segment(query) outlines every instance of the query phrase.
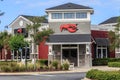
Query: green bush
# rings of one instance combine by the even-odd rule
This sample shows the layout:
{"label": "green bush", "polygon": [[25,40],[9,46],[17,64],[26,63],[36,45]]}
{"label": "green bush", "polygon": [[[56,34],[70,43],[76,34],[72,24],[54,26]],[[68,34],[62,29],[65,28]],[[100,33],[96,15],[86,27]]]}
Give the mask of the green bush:
{"label": "green bush", "polygon": [[39,59],[41,60],[37,60],[37,63],[41,65],[48,65],[48,60],[44,59]]}
{"label": "green bush", "polygon": [[34,64],[30,63],[28,63],[27,68],[28,71],[33,71],[34,69]]}
{"label": "green bush", "polygon": [[98,58],[92,60],[92,65],[95,66],[108,65],[108,62],[120,62],[120,58],[109,58],[97,59]]}
{"label": "green bush", "polygon": [[108,62],[108,66],[111,67],[120,67],[120,62]]}
{"label": "green bush", "polygon": [[62,66],[63,69],[65,70],[69,70],[69,67],[70,65],[68,60],[64,60]]}
{"label": "green bush", "polygon": [[88,71],[86,75],[86,77],[90,79],[101,80],[120,80],[120,72],[118,71],[102,71],[94,69],[93,69],[89,71]]}
{"label": "green bush", "polygon": [[93,67],[94,66],[107,65],[108,63],[108,58],[104,58],[106,59],[94,59],[92,62]]}
{"label": "green bush", "polygon": [[51,62],[52,68],[53,66],[56,70],[58,67],[59,62],[56,60],[55,60]]}
{"label": "green bush", "polygon": [[2,66],[1,68],[1,72],[11,72],[12,70],[13,69],[9,66]]}

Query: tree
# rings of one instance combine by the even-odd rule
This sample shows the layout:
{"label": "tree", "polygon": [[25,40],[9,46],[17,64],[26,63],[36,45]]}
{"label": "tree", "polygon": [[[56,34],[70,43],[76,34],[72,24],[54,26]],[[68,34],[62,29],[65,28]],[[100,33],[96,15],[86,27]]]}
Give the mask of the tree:
{"label": "tree", "polygon": [[49,35],[54,33],[52,29],[43,29],[42,31],[38,31],[35,36],[34,39],[37,45],[38,44],[39,46],[39,43],[45,40],[47,40]]}
{"label": "tree", "polygon": [[111,50],[115,50],[115,48],[119,48],[120,46],[120,17],[118,17],[117,21],[117,25],[116,23],[114,31],[110,31],[109,34],[110,42],[110,46]]}
{"label": "tree", "polygon": [[[9,45],[11,50],[13,50],[17,52],[17,56],[20,48],[22,48],[25,47],[26,45],[28,45],[28,42],[27,42],[24,40],[24,36],[19,34],[17,35],[12,36],[9,41]],[[18,57],[18,56],[17,57]]]}
{"label": "tree", "polygon": [[1,58],[2,60],[2,55],[3,43],[3,32],[1,32],[0,35],[0,50]]}
{"label": "tree", "polygon": [[2,56],[2,51],[4,48],[5,56],[5,60],[7,60],[6,56],[7,56],[8,53],[6,52],[10,49],[9,46],[8,42],[11,36],[10,33],[9,35],[7,31],[3,31],[5,32],[1,32],[0,35],[0,48],[1,58]]}
{"label": "tree", "polygon": [[[44,39],[41,39],[45,37],[43,36],[48,36],[54,32],[50,29],[45,30],[45,29],[42,31],[37,30],[39,29],[40,26],[41,28],[41,23],[43,23],[46,19],[46,17],[44,16],[40,16],[42,17],[38,17],[30,18],[30,19],[32,22],[32,24],[27,24],[27,29],[30,34],[31,34],[32,42],[31,40],[32,46],[32,52],[34,55],[33,54],[34,61],[36,57],[35,58],[35,54],[37,50],[35,49],[37,49],[36,46],[36,45],[40,45],[38,44]],[[35,61],[34,62],[34,69],[35,67]]]}

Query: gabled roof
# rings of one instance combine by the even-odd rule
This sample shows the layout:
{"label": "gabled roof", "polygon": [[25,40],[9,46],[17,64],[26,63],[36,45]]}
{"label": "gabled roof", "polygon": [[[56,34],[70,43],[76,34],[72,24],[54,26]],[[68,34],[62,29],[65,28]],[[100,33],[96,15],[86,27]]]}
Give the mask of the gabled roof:
{"label": "gabled roof", "polygon": [[[41,16],[36,16],[24,15],[19,15],[21,16],[31,21],[33,20],[31,19],[35,17],[39,17]],[[43,23],[48,23],[48,22],[47,18],[44,22],[43,20]]]}
{"label": "gabled roof", "polygon": [[99,25],[104,24],[117,23],[117,21],[118,17],[112,17],[100,23]]}
{"label": "gabled roof", "polygon": [[93,9],[87,6],[80,5],[72,3],[67,3],[65,4],[64,4],[53,7],[46,9],[47,10],[52,10],[65,9]]}

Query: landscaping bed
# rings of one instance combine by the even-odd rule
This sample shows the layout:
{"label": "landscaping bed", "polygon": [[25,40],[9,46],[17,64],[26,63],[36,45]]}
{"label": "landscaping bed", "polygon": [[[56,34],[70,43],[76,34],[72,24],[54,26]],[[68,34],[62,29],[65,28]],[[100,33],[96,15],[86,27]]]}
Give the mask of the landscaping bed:
{"label": "landscaping bed", "polygon": [[2,62],[4,61],[0,62],[0,72],[31,72],[46,71],[58,71],[65,70],[69,70],[69,62],[67,60],[62,63],[64,64],[60,64],[60,62],[55,60],[56,61],[52,61],[48,66],[48,61],[46,60],[38,60],[38,62],[37,60],[35,64],[34,64],[29,61],[28,60],[27,65],[23,64],[22,62],[8,61],[4,62],[6,61]]}

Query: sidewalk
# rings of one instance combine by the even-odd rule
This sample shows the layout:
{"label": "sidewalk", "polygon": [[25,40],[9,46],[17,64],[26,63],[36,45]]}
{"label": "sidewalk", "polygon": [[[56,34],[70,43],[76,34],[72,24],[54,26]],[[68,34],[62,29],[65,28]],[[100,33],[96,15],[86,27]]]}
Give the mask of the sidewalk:
{"label": "sidewalk", "polygon": [[90,68],[81,67],[83,68],[75,68],[68,71],[56,71],[42,72],[19,72],[7,73],[8,72],[4,73],[0,73],[0,75],[32,75],[45,74],[50,74],[63,73],[68,73],[81,72],[86,72],[92,69],[97,69],[102,70],[106,71],[104,70],[109,71],[116,70],[120,70],[120,68],[114,68],[106,66],[94,66]]}

